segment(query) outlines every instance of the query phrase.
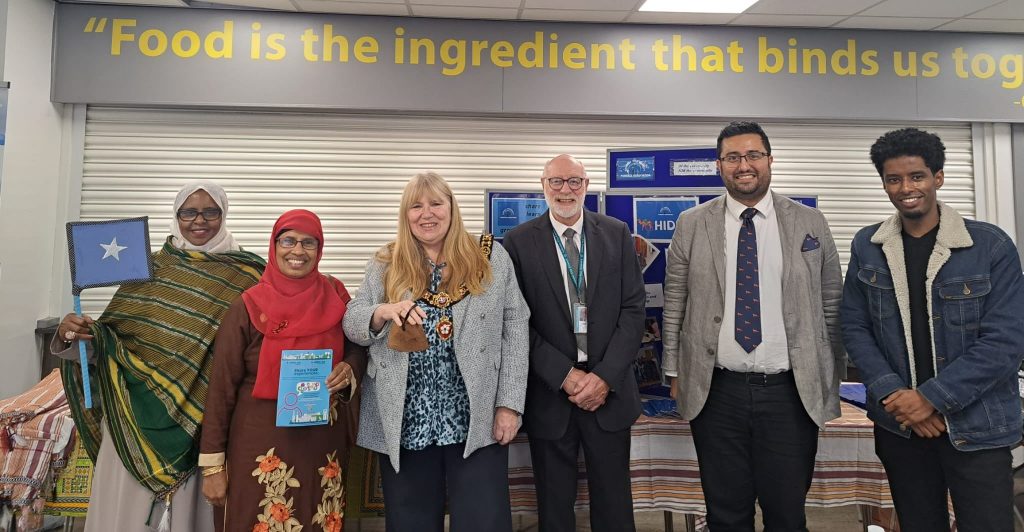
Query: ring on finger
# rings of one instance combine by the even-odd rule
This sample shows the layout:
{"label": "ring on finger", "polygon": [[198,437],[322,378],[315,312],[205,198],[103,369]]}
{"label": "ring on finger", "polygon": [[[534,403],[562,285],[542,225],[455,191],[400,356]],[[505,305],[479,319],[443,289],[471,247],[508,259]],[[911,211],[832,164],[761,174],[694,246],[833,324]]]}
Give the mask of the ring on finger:
{"label": "ring on finger", "polygon": [[64,334],[64,338],[67,340],[72,340],[75,338],[76,334],[75,332],[69,329],[70,330],[66,330]]}

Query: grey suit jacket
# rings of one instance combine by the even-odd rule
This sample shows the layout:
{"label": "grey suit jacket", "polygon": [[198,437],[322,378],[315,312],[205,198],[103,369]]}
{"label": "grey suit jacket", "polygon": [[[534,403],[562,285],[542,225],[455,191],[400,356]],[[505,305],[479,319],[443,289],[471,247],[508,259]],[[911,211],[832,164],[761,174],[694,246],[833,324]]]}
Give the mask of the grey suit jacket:
{"label": "grey suit jacket", "polygon": [[[492,435],[494,412],[497,407],[506,407],[520,413],[524,411],[529,355],[529,310],[520,292],[511,261],[503,247],[495,242],[491,256],[493,282],[482,295],[469,295],[453,307],[455,355],[470,398],[470,422],[464,457],[482,447],[495,443]],[[399,471],[399,457],[408,371],[408,353],[391,350],[387,345],[390,322],[378,333],[371,332],[370,325],[374,310],[385,302],[384,283],[385,265],[372,257],[367,266],[364,281],[348,306],[343,322],[345,333],[353,342],[369,347],[369,359],[363,387],[357,445],[388,455],[395,470]]]}
{"label": "grey suit jacket", "polygon": [[[819,427],[840,415],[838,388],[841,377],[845,374],[845,353],[842,347],[839,328],[839,306],[842,289],[842,281],[839,257],[827,223],[822,213],[772,192],[782,245],[783,263],[782,291],[785,295],[782,305],[790,361],[801,400],[810,417]],[[724,196],[683,213],[679,218],[668,254],[664,287],[665,303],[663,316],[664,340],[663,365],[666,372],[677,372],[677,400],[680,412],[685,419],[694,419],[704,406],[711,384],[724,308],[725,283],[735,281],[725,270],[725,200]],[[814,250],[800,251],[807,235],[819,240],[820,246]]]}

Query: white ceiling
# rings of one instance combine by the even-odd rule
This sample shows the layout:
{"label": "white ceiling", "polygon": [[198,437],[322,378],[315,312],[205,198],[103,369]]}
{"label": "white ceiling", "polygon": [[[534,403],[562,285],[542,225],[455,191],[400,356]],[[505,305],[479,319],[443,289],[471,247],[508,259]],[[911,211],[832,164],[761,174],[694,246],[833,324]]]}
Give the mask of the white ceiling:
{"label": "white ceiling", "polygon": [[621,23],[810,27],[900,30],[1024,33],[1024,0],[760,0],[741,14],[691,14],[638,12],[642,0],[273,0],[218,0],[211,2],[196,0],[71,0],[80,3],[104,3],[205,8],[215,7],[307,12],[453,18]]}

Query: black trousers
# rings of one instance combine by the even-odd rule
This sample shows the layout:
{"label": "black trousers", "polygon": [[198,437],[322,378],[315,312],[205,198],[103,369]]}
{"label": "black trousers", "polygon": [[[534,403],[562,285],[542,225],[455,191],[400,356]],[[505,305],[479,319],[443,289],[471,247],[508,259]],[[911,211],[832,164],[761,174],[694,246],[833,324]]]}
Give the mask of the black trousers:
{"label": "black trousers", "polygon": [[598,425],[595,414],[574,407],[565,435],[556,441],[530,437],[530,448],[537,495],[539,532],[562,532],[575,530],[575,506],[578,478],[577,459],[581,445],[584,453],[590,501],[590,521],[593,532],[633,532],[635,528],[629,470],[630,448],[630,429],[609,433]]}
{"label": "black trousers", "polygon": [[901,437],[881,428],[875,427],[875,449],[886,471],[901,529],[911,532],[946,532],[950,531],[947,494],[951,495],[958,530],[963,532],[996,531],[1014,531],[1013,512],[1013,484],[1010,448],[1006,447],[976,451],[959,451],[951,444],[947,433],[935,438]]}
{"label": "black trousers", "polygon": [[444,532],[446,494],[448,506],[451,532],[477,532],[481,531],[512,532],[512,526],[508,479],[508,447],[495,444],[477,450],[467,458],[462,457],[465,447],[464,443],[443,446],[433,446],[417,451],[402,449],[400,456],[400,471],[396,473],[385,455],[380,455],[380,461],[385,507],[386,532]]}
{"label": "black trousers", "polygon": [[701,412],[691,423],[711,532],[754,531],[755,499],[762,509],[765,532],[806,531],[805,499],[812,480],[818,437],[818,427],[807,414],[800,400],[791,372],[775,375],[737,373],[715,369],[708,398]]}

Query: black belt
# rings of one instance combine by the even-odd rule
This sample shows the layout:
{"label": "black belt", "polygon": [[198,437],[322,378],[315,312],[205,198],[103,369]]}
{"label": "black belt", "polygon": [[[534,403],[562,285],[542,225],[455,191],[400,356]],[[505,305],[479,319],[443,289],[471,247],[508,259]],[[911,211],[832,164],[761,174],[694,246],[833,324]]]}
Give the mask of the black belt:
{"label": "black belt", "polygon": [[792,371],[786,371],[778,373],[770,374],[750,372],[736,372],[721,368],[716,367],[714,370],[715,377],[743,383],[748,385],[761,386],[772,386],[796,382]]}
{"label": "black belt", "polygon": [[584,361],[578,361],[574,363],[574,367],[575,369],[579,369],[584,371],[588,371],[588,362]]}

